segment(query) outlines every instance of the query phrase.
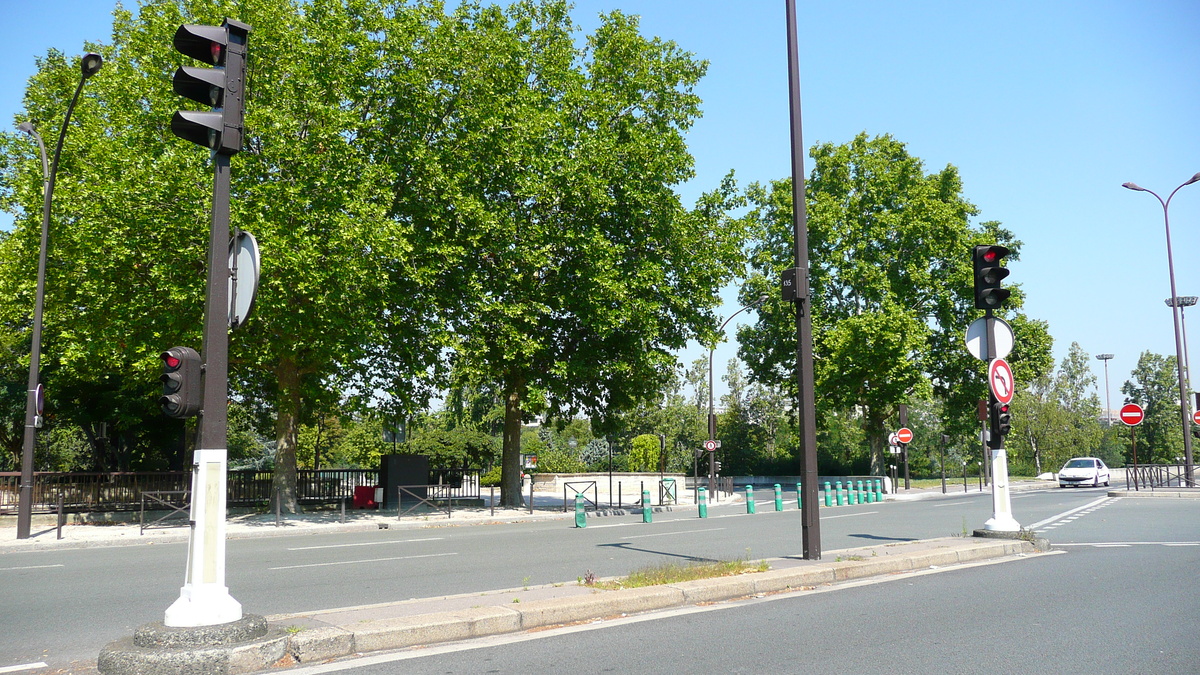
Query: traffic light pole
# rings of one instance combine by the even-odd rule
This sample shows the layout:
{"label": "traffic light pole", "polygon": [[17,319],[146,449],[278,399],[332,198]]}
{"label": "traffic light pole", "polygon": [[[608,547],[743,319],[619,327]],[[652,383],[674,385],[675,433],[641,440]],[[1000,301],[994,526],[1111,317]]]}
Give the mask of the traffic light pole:
{"label": "traffic light pole", "polygon": [[[1021,527],[1012,514],[1006,451],[1004,447],[1004,435],[999,432],[997,417],[998,400],[989,380],[989,402],[990,436],[987,445],[991,451],[993,517],[985,521],[984,529],[989,531],[1006,532],[1019,532]],[[986,312],[986,328],[987,338],[986,355],[989,365],[996,357],[996,343],[995,318],[990,308]]]}
{"label": "traffic light pole", "polygon": [[203,385],[203,409],[199,417],[199,430],[193,464],[191,517],[185,585],[181,589],[180,596],[166,611],[164,625],[176,627],[198,627],[233,622],[242,618],[242,606],[230,595],[225,582],[227,465],[228,345],[229,278],[228,259],[230,208],[230,155],[215,153],[213,204],[209,246],[203,349],[204,370]]}

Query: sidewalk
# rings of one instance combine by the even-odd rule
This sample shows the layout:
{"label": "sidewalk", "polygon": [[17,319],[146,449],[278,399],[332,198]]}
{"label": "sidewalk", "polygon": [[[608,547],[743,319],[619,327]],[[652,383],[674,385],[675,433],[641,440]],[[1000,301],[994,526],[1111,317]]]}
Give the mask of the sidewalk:
{"label": "sidewalk", "polygon": [[[227,540],[274,536],[291,536],[335,532],[349,532],[384,528],[411,529],[478,524],[526,522],[542,520],[574,519],[573,504],[568,504],[564,513],[562,494],[538,491],[534,496],[534,508],[509,509],[482,507],[454,509],[449,517],[443,512],[416,514],[398,518],[394,510],[389,512],[347,509],[344,518],[339,510],[312,511],[299,514],[281,514],[278,524],[274,513],[231,514],[226,521]],[[0,555],[12,551],[139,545],[187,541],[189,531],[185,519],[179,518],[141,530],[135,512],[132,521],[101,524],[66,524],[62,529],[62,539],[58,539],[57,516],[53,514],[37,514],[33,517],[30,538],[21,541],[16,538],[15,517],[7,516],[0,520]],[[885,501],[910,501],[943,496],[939,487],[911,489],[885,495]],[[601,500],[601,509],[588,511],[588,519],[641,513],[641,507],[630,505],[610,508]],[[1010,489],[1014,492],[1057,487],[1053,482],[1029,481],[1013,483]],[[744,503],[744,493],[737,491],[708,502],[710,507]],[[689,492],[681,495],[680,504],[654,507],[655,511],[695,509]],[[770,501],[769,493],[758,491],[756,502],[763,504]],[[949,482],[947,496],[963,495],[961,483],[956,491]],[[978,482],[968,483],[969,494],[979,494]],[[984,486],[984,492],[990,492],[990,486]],[[787,502],[794,508],[794,498]],[[147,514],[147,524],[153,519]]]}

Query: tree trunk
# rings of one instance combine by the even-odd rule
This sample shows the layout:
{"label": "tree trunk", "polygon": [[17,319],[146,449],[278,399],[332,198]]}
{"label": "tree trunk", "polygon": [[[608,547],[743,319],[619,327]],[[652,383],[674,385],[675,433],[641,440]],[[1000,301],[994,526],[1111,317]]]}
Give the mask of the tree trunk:
{"label": "tree trunk", "polygon": [[526,392],[526,384],[523,377],[518,376],[506,385],[503,443],[501,470],[501,507],[519,508],[523,505],[520,454],[522,423],[521,403]]}
{"label": "tree trunk", "polygon": [[867,407],[867,413],[865,418],[866,426],[865,430],[870,448],[870,474],[880,476],[886,475],[887,457],[886,458],[887,432],[884,419],[873,415],[873,409]]}
{"label": "tree trunk", "polygon": [[293,361],[285,358],[276,370],[276,376],[279,383],[277,406],[275,463],[272,480],[271,503],[272,512],[278,506],[281,512],[296,513],[300,511],[296,490],[297,480],[297,470],[296,453],[298,442],[298,430],[301,405],[300,378],[299,370]]}

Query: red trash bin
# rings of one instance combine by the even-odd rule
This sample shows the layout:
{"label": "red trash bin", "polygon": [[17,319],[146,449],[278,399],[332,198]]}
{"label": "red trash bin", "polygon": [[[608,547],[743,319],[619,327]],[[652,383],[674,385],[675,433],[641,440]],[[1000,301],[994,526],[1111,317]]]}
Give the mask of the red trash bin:
{"label": "red trash bin", "polygon": [[375,500],[375,487],[371,486],[357,486],[354,488],[353,507],[357,509],[372,508],[377,508],[377,504]]}

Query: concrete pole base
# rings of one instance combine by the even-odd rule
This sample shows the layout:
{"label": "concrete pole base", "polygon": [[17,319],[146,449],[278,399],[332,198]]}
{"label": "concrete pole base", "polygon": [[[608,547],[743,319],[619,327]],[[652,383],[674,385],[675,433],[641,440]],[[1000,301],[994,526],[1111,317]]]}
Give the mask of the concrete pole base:
{"label": "concrete pole base", "polygon": [[105,675],[175,675],[226,674],[259,671],[270,667],[287,656],[288,635],[271,633],[264,617],[246,614],[239,621],[203,627],[169,627],[160,622],[145,625],[136,630],[132,636],[109,643],[100,653],[97,664],[99,672]]}

